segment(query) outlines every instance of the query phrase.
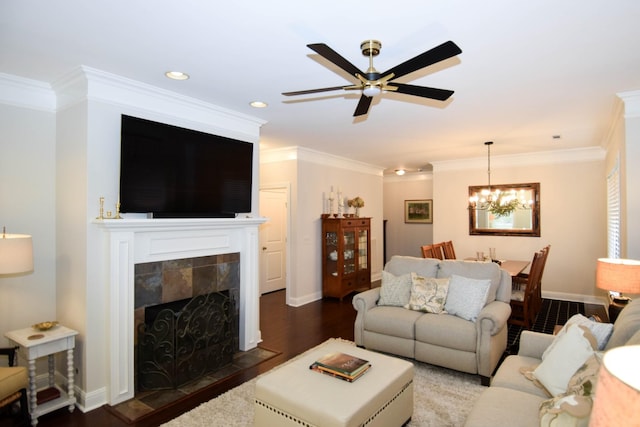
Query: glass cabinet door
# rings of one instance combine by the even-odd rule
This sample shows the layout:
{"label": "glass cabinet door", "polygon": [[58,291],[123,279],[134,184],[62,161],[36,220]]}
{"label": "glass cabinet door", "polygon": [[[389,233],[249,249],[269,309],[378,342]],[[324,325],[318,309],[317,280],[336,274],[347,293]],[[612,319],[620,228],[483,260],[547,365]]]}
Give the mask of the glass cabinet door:
{"label": "glass cabinet door", "polygon": [[358,266],[359,270],[363,270],[367,269],[368,265],[368,252],[367,254],[368,246],[367,244],[368,240],[368,230],[358,230]]}
{"label": "glass cabinet door", "polygon": [[327,273],[337,276],[338,274],[337,262],[338,258],[338,237],[336,232],[327,232],[325,238],[326,249],[327,259],[325,263]]}
{"label": "glass cabinet door", "polygon": [[356,245],[355,236],[355,231],[345,231],[343,235],[344,237],[344,243],[343,247],[344,251],[343,255],[344,259],[344,274],[350,274],[355,273],[356,269],[355,249]]}

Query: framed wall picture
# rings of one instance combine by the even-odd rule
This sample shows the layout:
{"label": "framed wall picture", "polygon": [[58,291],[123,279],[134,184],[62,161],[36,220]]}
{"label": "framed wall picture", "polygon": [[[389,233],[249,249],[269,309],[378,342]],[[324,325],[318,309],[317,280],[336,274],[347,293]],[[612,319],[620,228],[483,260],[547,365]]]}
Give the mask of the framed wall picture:
{"label": "framed wall picture", "polygon": [[404,212],[405,214],[405,223],[433,223],[433,218],[432,199],[426,199],[422,200],[405,200]]}

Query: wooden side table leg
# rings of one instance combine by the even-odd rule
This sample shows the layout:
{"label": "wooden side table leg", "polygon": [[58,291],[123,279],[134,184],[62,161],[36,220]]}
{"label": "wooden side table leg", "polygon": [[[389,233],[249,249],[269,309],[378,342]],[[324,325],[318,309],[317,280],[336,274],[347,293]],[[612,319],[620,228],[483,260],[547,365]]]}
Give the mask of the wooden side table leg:
{"label": "wooden side table leg", "polygon": [[54,355],[52,354],[48,356],[48,383],[49,387],[54,387],[55,383],[55,362]]}
{"label": "wooden side table leg", "polygon": [[73,412],[75,408],[75,404],[76,400],[75,398],[74,375],[74,361],[73,348],[67,349],[67,370],[68,384],[68,388],[67,392],[70,403],[68,408],[69,412]]}
{"label": "wooden side table leg", "polygon": [[38,422],[37,417],[35,414],[37,405],[36,375],[36,362],[33,358],[28,361],[29,381],[30,410],[31,418],[31,422],[32,426],[36,426]]}

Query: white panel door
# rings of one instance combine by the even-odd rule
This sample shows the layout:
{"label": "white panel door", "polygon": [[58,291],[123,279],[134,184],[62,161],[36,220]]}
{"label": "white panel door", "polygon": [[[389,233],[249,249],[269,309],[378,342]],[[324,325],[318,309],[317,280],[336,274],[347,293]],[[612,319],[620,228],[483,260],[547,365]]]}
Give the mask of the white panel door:
{"label": "white panel door", "polygon": [[260,215],[270,219],[260,226],[260,241],[261,245],[260,266],[260,293],[262,294],[286,288],[286,256],[287,192],[286,188],[260,189]]}

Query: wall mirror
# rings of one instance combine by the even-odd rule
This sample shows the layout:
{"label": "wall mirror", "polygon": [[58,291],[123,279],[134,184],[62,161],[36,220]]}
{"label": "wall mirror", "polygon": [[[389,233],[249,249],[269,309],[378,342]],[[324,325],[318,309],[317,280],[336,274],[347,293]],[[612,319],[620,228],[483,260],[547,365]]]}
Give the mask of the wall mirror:
{"label": "wall mirror", "polygon": [[[491,185],[492,198],[488,197],[486,193],[487,186],[469,186],[469,235],[476,235],[525,236],[540,237],[540,183],[529,183],[525,184],[513,184]],[[517,201],[510,202],[516,207],[510,212],[505,212],[499,208],[500,204],[495,202],[497,196]],[[493,204],[488,203],[493,200]]]}

